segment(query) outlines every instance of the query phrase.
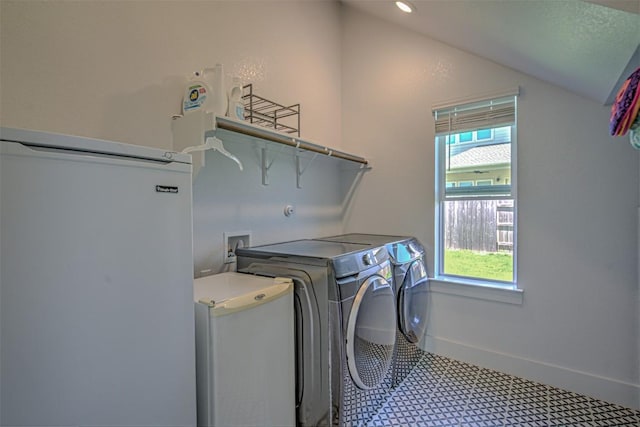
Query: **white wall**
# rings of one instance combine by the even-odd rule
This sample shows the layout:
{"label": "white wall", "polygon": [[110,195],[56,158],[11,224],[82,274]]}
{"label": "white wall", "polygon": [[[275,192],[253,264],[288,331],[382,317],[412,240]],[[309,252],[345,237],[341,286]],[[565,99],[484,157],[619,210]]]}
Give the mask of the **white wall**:
{"label": "white wall", "polygon": [[[94,137],[162,148],[172,148],[171,116],[180,112],[183,91],[188,77],[195,70],[222,62],[227,73],[248,77],[257,93],[285,104],[301,103],[301,137],[340,149],[340,95],[341,91],[339,6],[335,2],[263,1],[194,1],[128,2],[4,1],[0,3],[1,19],[0,122],[3,126],[28,128]],[[194,243],[197,275],[202,270],[221,271],[223,231],[252,230],[254,244],[341,232],[341,201],[338,186],[337,161],[316,158],[303,177],[303,189],[295,189],[295,168],[291,151],[279,155],[270,171],[271,185],[262,187],[254,144],[238,143],[226,147],[239,155],[245,164],[245,173],[239,173],[232,162],[214,153],[207,153],[208,167],[198,177],[194,187]],[[286,221],[282,210],[287,202],[295,205],[297,213]]]}
{"label": "white wall", "polygon": [[[302,189],[296,188],[296,171],[292,152],[289,148],[279,152],[277,147],[271,150],[273,163],[269,171],[269,186],[262,186],[260,151],[257,146],[233,139],[225,141],[225,147],[242,159],[245,169],[242,173],[232,161],[212,152],[206,154],[207,167],[201,171],[194,184],[194,247],[196,276],[211,274],[207,270],[218,272],[228,267],[222,266],[223,231],[252,231],[252,245],[337,234],[342,231],[343,197],[339,190],[341,171],[345,166],[336,160],[321,156],[314,159],[307,155],[303,159],[303,165],[310,163],[301,178]],[[286,204],[294,206],[294,213],[290,218],[283,215]]]}
{"label": "white wall", "polygon": [[344,7],[343,18],[343,143],[346,149],[372,158],[374,167],[360,185],[345,225],[347,231],[372,231],[416,235],[428,248],[432,270],[434,238],[434,133],[431,106],[437,103],[520,86],[518,109],[519,246],[518,284],[524,291],[524,303],[516,305],[433,292],[426,345],[428,349],[628,405],[637,405],[638,373],[637,249],[638,155],[625,140],[608,137],[608,108],[520,73]]}

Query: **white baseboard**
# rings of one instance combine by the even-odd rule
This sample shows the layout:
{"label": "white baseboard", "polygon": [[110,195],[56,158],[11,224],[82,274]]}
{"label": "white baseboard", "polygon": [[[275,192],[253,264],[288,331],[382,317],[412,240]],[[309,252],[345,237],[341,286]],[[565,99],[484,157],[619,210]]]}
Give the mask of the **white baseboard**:
{"label": "white baseboard", "polygon": [[640,409],[640,385],[591,374],[556,365],[541,362],[473,346],[438,337],[426,336],[420,347],[429,352],[531,380],[536,382],[571,391],[630,408]]}

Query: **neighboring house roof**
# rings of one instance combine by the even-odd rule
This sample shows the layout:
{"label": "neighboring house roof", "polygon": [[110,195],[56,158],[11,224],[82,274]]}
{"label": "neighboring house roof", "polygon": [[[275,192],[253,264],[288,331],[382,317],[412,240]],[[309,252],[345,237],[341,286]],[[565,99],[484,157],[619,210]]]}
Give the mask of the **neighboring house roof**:
{"label": "neighboring house roof", "polygon": [[450,161],[450,169],[466,168],[471,167],[479,167],[491,165],[510,163],[511,157],[511,144],[507,143],[503,144],[497,144],[478,146],[473,147],[451,156]]}

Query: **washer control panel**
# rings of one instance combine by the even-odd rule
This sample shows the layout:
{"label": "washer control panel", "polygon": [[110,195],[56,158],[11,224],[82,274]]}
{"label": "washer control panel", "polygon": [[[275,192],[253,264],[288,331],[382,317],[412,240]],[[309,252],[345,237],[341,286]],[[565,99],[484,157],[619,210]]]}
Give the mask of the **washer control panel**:
{"label": "washer control panel", "polygon": [[383,263],[389,259],[389,255],[385,247],[381,246],[359,252],[338,257],[333,260],[333,264],[335,272],[336,278],[340,278],[357,274],[360,272],[369,268]]}

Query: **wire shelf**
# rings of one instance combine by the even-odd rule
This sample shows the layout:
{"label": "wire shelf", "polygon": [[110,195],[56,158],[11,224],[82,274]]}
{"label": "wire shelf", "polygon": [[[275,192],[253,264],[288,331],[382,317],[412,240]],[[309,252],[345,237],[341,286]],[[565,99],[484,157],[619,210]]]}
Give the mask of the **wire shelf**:
{"label": "wire shelf", "polygon": [[290,134],[296,134],[300,137],[300,104],[285,106],[255,94],[253,90],[252,84],[243,85],[243,94],[242,98],[245,109],[244,119],[252,124],[255,124],[278,131]]}

